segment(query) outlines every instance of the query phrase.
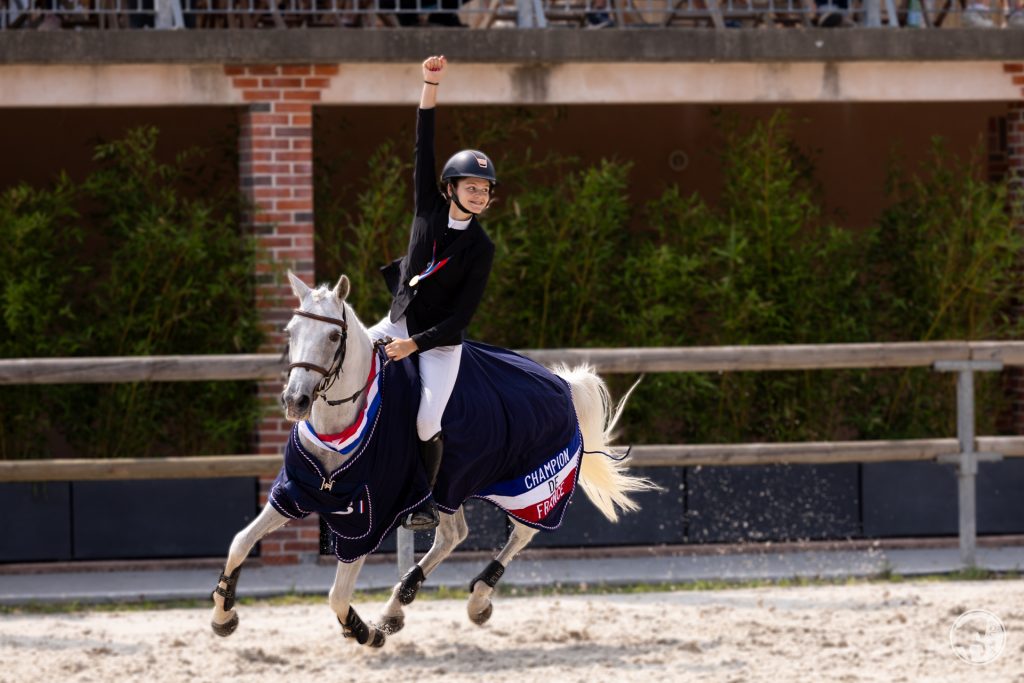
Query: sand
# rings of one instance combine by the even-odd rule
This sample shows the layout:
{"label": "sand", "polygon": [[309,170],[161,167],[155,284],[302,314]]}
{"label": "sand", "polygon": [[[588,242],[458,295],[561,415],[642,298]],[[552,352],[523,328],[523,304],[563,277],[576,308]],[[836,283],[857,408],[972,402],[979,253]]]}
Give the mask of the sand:
{"label": "sand", "polygon": [[[0,682],[87,681],[329,681],[333,682],[474,681],[521,683],[544,681],[597,683],[671,681],[760,682],[950,681],[1024,682],[1024,580],[977,582],[917,582],[760,588],[667,593],[514,597],[498,596],[492,620],[482,628],[468,622],[462,600],[421,600],[407,609],[407,626],[379,650],[364,649],[343,638],[327,604],[240,605],[240,629],[228,639],[217,638],[208,628],[208,609],[166,609],[110,612],[88,611],[62,615],[18,614],[0,615]],[[968,609],[986,609],[999,616],[1006,628],[1005,650],[995,661],[984,665],[966,663],[954,655],[948,638],[955,619]],[[381,603],[365,602],[355,605],[364,618],[376,618]]]}

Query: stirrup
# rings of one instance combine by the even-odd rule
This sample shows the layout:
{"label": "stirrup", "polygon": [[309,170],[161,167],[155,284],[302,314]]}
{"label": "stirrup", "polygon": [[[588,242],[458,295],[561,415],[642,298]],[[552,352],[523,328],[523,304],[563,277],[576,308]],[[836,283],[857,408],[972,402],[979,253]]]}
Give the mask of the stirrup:
{"label": "stirrup", "polygon": [[435,529],[438,525],[440,520],[436,504],[429,499],[417,509],[409,513],[405,518],[402,523],[403,528],[413,531],[427,531]]}

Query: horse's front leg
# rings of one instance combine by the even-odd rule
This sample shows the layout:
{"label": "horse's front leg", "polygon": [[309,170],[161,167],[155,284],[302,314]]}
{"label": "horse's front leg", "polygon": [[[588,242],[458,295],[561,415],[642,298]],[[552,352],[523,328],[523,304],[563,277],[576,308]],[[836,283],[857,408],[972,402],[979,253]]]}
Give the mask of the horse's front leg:
{"label": "horse's front leg", "polygon": [[355,589],[356,580],[365,560],[365,556],[351,563],[338,562],[335,582],[329,593],[329,603],[342,627],[344,638],[353,638],[361,645],[368,645],[375,648],[382,647],[385,642],[385,633],[373,624],[366,624],[351,605],[351,599]]}
{"label": "horse's front leg", "polygon": [[257,518],[235,536],[230,547],[225,567],[216,587],[211,595],[214,605],[211,622],[212,629],[217,635],[226,637],[232,634],[238,626],[238,615],[234,609],[236,588],[242,564],[256,543],[266,535],[287,523],[289,519],[267,504],[260,513]]}
{"label": "horse's front leg", "polygon": [[466,523],[463,509],[461,506],[452,514],[441,513],[432,546],[425,556],[406,573],[395,587],[383,610],[381,617],[381,624],[388,633],[397,633],[404,625],[404,617],[403,606],[413,603],[424,580],[468,535],[468,527]]}
{"label": "horse's front leg", "polygon": [[470,595],[467,606],[468,615],[471,621],[478,625],[482,625],[488,621],[492,614],[493,608],[491,597],[499,580],[512,560],[522,549],[526,547],[536,534],[537,530],[523,524],[510,517],[513,528],[512,532],[506,544],[493,561],[478,575],[470,583]]}

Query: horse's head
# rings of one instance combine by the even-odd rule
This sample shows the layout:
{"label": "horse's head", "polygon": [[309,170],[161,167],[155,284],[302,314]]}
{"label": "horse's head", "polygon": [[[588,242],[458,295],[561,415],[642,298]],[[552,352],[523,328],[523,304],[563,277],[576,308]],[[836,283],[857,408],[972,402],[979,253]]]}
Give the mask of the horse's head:
{"label": "horse's head", "polygon": [[359,324],[349,312],[345,300],[350,290],[350,281],[343,274],[333,289],[323,286],[313,290],[289,271],[288,276],[294,293],[301,303],[285,329],[288,338],[289,372],[281,400],[287,419],[296,421],[308,418],[313,403],[337,378],[345,361],[350,324]]}

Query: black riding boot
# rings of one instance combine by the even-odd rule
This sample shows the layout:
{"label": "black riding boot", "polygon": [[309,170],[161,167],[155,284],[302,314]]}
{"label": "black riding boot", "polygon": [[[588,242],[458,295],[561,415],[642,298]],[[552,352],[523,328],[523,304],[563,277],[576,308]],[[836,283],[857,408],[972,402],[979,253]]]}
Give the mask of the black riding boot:
{"label": "black riding boot", "polygon": [[[420,442],[420,454],[431,491],[435,485],[443,456],[443,441],[440,432],[429,440]],[[439,515],[432,497],[408,514],[402,524],[404,528],[414,531],[427,531],[436,528],[439,522]]]}

